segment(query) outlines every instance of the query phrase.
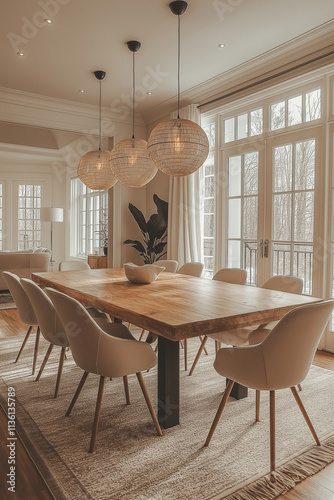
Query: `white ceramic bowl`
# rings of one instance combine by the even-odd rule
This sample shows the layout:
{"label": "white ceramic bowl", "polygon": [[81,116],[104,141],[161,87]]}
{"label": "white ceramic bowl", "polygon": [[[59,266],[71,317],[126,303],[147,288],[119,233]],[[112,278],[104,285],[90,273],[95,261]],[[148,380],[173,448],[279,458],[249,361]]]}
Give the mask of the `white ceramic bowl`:
{"label": "white ceramic bowl", "polygon": [[127,278],[131,283],[144,284],[148,284],[154,282],[157,278],[160,272],[164,271],[165,267],[154,264],[146,264],[142,266],[138,266],[132,263],[127,263],[123,265],[123,267]]}

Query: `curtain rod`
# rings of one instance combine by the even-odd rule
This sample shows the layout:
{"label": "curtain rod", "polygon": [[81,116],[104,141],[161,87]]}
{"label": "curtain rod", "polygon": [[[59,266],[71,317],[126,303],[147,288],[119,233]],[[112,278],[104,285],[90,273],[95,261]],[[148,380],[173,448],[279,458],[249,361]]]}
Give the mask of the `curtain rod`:
{"label": "curtain rod", "polygon": [[232,91],[228,93],[216,98],[206,102],[197,106],[199,108],[220,101],[224,99],[242,92],[243,91],[248,90],[261,84],[272,80],[276,78],[284,75],[295,70],[306,66],[311,63],[316,62],[330,56],[334,55],[334,50],[329,52],[322,55],[309,60],[287,69],[270,76],[258,81],[254,82],[243,87]]}

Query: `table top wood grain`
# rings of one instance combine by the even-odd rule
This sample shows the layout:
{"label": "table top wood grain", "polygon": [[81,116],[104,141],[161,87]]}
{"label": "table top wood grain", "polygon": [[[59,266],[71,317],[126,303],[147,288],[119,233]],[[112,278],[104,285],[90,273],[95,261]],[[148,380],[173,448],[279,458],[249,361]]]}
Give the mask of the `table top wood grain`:
{"label": "table top wood grain", "polygon": [[68,294],[87,306],[94,306],[108,313],[112,316],[163,336],[171,340],[179,340],[205,334],[214,333],[232,328],[271,322],[279,319],[287,312],[297,306],[320,301],[323,299],[302,295],[290,294],[256,287],[231,284],[219,281],[166,272],[161,273],[155,282],[147,285],[132,284],[126,278],[123,269],[102,269],[39,273],[33,273],[33,280],[44,287],[49,286]]}

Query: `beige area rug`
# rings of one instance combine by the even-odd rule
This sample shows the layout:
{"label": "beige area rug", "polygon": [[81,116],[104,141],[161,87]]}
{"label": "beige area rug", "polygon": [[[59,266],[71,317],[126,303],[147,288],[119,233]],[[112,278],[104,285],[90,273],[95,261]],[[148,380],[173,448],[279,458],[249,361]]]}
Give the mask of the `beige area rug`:
{"label": "beige area rug", "polygon": [[11,295],[8,291],[2,291],[0,294],[0,310],[11,309],[16,308],[16,305]]}
{"label": "beige area rug", "polygon": [[[90,374],[70,418],[64,416],[82,374],[69,355],[65,362],[60,394],[57,400],[53,398],[59,351],[55,347],[41,380],[37,384],[30,373],[33,348],[33,340],[29,341],[18,364],[13,363],[22,338],[0,340],[1,400],[6,409],[6,385],[15,387],[17,428],[24,443],[57,500],[182,500],[232,500],[271,499],[293,487],[295,483],[316,472],[334,460],[334,372],[313,367],[303,385],[301,396],[323,445],[317,448],[289,389],[277,392],[277,421],[276,438],[277,482],[272,484],[269,479],[269,415],[268,394],[263,393],[261,400],[261,422],[255,423],[255,391],[250,391],[249,398],[238,401],[230,398],[209,447],[202,447],[221,398],[226,381],[213,370],[214,346],[208,343],[209,356],[202,356],[192,378],[181,368],[181,425],[165,430],[162,437],[157,436],[135,376],[129,378],[131,405],[126,407],[122,380],[107,381],[103,404],[96,452],[89,455],[88,450],[98,385],[98,377]],[[143,376],[153,400],[156,405],[156,367]],[[192,361],[199,344],[196,338],[189,342],[189,360]],[[40,344],[38,364],[48,347],[43,339]]]}

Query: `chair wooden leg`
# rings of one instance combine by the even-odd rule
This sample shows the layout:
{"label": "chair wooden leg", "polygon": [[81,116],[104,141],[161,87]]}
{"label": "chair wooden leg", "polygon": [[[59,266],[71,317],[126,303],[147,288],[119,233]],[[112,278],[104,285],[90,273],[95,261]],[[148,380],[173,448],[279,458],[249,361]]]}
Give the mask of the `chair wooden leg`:
{"label": "chair wooden leg", "polygon": [[299,391],[302,391],[302,387],[301,384],[298,384],[298,387]]}
{"label": "chair wooden leg", "polygon": [[145,399],[147,405],[155,425],[157,432],[158,436],[162,436],[162,431],[160,426],[155,412],[148,392],[142,376],[141,372],[137,372],[136,375],[138,380]]}
{"label": "chair wooden leg", "polygon": [[21,347],[17,356],[15,360],[15,364],[18,361],[25,346],[28,339],[33,328],[32,324],[31,326],[29,326],[28,330],[22,343]]}
{"label": "chair wooden leg", "polygon": [[295,387],[290,388],[301,411],[304,417],[305,421],[306,421],[311,432],[318,446],[319,444],[320,446],[320,441],[311,422],[309,417],[301,400],[298,393],[297,392]]}
{"label": "chair wooden leg", "polygon": [[273,390],[271,391],[270,392],[270,471],[271,473],[276,470],[275,469],[275,391]]}
{"label": "chair wooden leg", "polygon": [[[207,351],[206,347],[204,347],[204,351],[206,355],[208,355],[208,351]],[[203,336],[199,336],[200,343],[201,342],[203,341]]]}
{"label": "chair wooden leg", "polygon": [[37,376],[35,380],[36,381],[38,381],[39,380],[41,376],[45,366],[47,362],[53,348],[54,344],[50,343],[49,347],[46,353],[43,361]]}
{"label": "chair wooden leg", "polygon": [[232,390],[234,384],[234,380],[229,380],[227,385],[221,402],[219,406],[215,417],[204,445],[206,447],[208,446],[210,442],[218,423],[227,401],[230,394]]}
{"label": "chair wooden leg", "polygon": [[56,383],[55,392],[54,397],[57,398],[59,393],[60,384],[62,372],[64,361],[66,349],[66,347],[62,347],[61,350],[59,361],[58,371]]}
{"label": "chair wooden leg", "polygon": [[70,414],[82,389],[85,382],[87,378],[89,373],[85,371],[82,377],[75,393],[73,397],[69,407],[67,411],[65,416],[68,417]]}
{"label": "chair wooden leg", "polygon": [[188,345],[187,343],[187,339],[184,339],[183,343],[184,345],[184,359],[185,371],[187,371],[187,349]]}
{"label": "chair wooden leg", "polygon": [[145,329],[142,329],[141,336],[140,334],[139,341],[141,341],[144,335],[145,331]]}
{"label": "chair wooden leg", "polygon": [[125,393],[126,399],[126,404],[129,405],[130,405],[130,397],[129,393],[128,380],[127,376],[123,376],[123,381]]}
{"label": "chair wooden leg", "polygon": [[35,341],[35,345],[33,361],[32,374],[33,375],[34,375],[36,367],[38,351],[40,336],[40,328],[38,325],[37,329]]}
{"label": "chair wooden leg", "polygon": [[261,419],[259,418],[260,412],[260,391],[258,390],[256,390],[256,421],[258,421]]}
{"label": "chair wooden leg", "polygon": [[104,388],[105,382],[105,378],[104,376],[100,376],[100,380],[98,394],[96,403],[96,407],[93,426],[89,452],[92,453],[95,451],[95,447],[100,417],[103,395]]}
{"label": "chair wooden leg", "polygon": [[208,338],[207,336],[204,336],[204,338],[198,351],[192,366],[190,372],[189,371],[189,376],[191,376],[197,364],[199,358],[204,348]]}

